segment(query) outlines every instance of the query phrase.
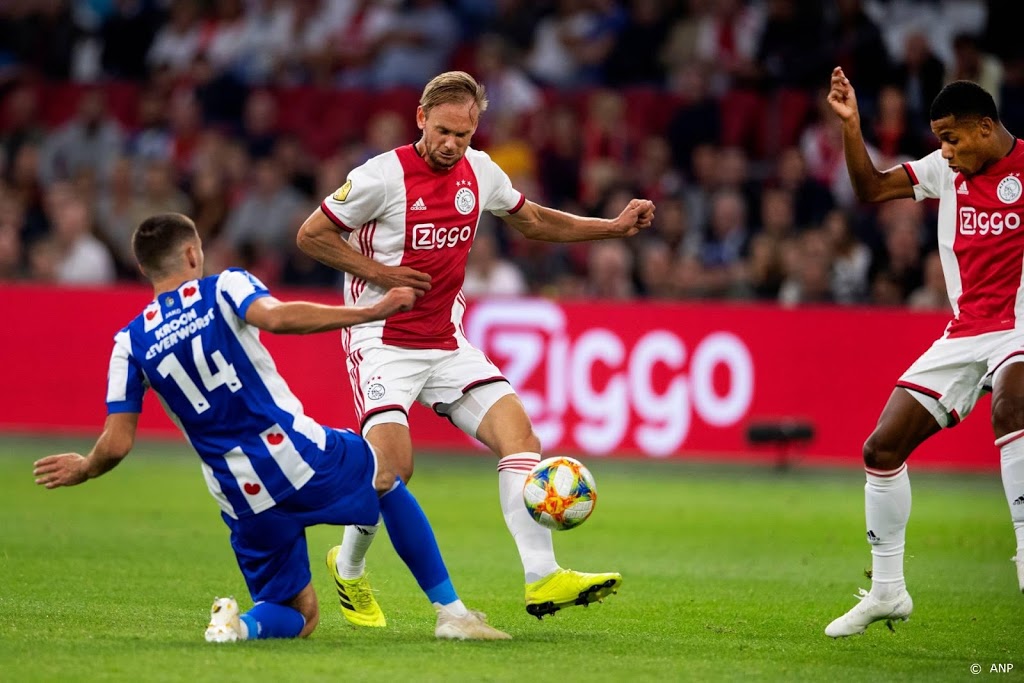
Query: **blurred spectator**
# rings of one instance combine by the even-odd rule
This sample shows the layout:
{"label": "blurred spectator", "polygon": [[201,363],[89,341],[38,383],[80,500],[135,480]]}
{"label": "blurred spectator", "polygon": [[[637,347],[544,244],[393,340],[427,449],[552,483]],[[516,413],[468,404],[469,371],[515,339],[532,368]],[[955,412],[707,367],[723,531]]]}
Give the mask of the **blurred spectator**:
{"label": "blurred spectator", "polygon": [[846,212],[837,209],[830,212],[823,221],[823,228],[830,242],[833,258],[832,291],[837,302],[845,304],[861,303],[867,299],[868,291],[869,273],[872,261],[871,249],[857,240],[850,223],[850,217]]}
{"label": "blurred spectator", "polygon": [[137,225],[135,174],[134,164],[129,157],[121,157],[115,162],[106,192],[102,193],[96,202],[96,227],[97,235],[111,251],[121,274],[134,276],[136,271],[134,255],[131,248],[131,237]]}
{"label": "blurred spectator", "polygon": [[155,160],[167,161],[172,159],[173,151],[173,140],[167,118],[167,99],[155,89],[148,89],[140,94],[138,101],[138,128],[128,136],[126,153],[136,161],[143,163]]}
{"label": "blurred spectator", "polygon": [[589,249],[588,269],[586,287],[586,297],[608,300],[626,300],[634,298],[636,294],[632,279],[633,260],[631,251],[622,240],[606,240],[592,243]]}
{"label": "blurred spectator", "polygon": [[895,67],[893,81],[900,85],[906,98],[907,115],[913,128],[921,133],[930,133],[929,122],[929,110],[932,102],[944,83],[945,66],[932,50],[928,41],[928,36],[922,31],[911,31],[905,36],[902,59]]}
{"label": "blurred spectator", "polygon": [[373,85],[373,64],[381,38],[396,26],[397,16],[393,6],[396,2],[381,2],[377,0],[339,0],[335,2],[325,2],[325,22],[331,29],[326,46],[326,57],[331,70],[337,70],[339,84],[349,87],[365,87]]}
{"label": "blurred spectator", "polygon": [[27,143],[38,144],[44,139],[46,133],[39,120],[38,95],[36,89],[26,85],[14,87],[6,98],[3,124],[0,128],[0,146],[2,146],[3,158],[7,167],[13,163],[22,145]]}
{"label": "blurred spectator", "polygon": [[[53,273],[57,282],[68,284],[106,284],[114,281],[116,274],[114,261],[106,247],[92,234],[92,221],[88,206],[68,190],[52,190],[47,202],[53,226],[53,241],[54,254],[45,254],[41,257],[44,262],[54,256],[56,260]],[[51,265],[46,263],[43,270]]]}
{"label": "blurred spectator", "polygon": [[756,78],[762,89],[772,89],[780,87],[811,89],[820,82],[820,74],[827,71],[828,65],[823,63],[821,3],[810,0],[767,0],[766,5],[766,14],[756,49]]}
{"label": "blurred spectator", "polygon": [[441,0],[405,0],[402,10],[384,33],[378,36],[374,45],[376,52],[372,67],[372,85],[378,88],[405,86],[421,88],[434,76],[445,69],[447,59],[457,42],[459,34],[458,24],[454,16]]}
{"label": "blurred spectator", "polygon": [[672,154],[667,139],[658,135],[649,135],[642,140],[638,148],[639,154],[634,164],[635,172],[633,183],[639,188],[640,195],[657,203],[666,197],[676,195],[682,190],[683,182],[682,176],[672,165]]}
{"label": "blurred spectator", "polygon": [[796,147],[789,147],[779,152],[774,178],[775,183],[792,194],[794,205],[794,219],[797,227],[801,229],[820,224],[827,214],[835,205],[835,201],[829,189],[813,178],[809,176],[806,162],[800,150]]}
{"label": "blurred spectator", "polygon": [[[876,303],[888,304],[893,297],[904,303],[911,292],[923,285],[923,262],[922,255],[924,223],[923,208],[912,199],[890,201],[879,209],[879,223],[884,239],[882,251],[874,256],[870,275],[872,284],[872,298],[881,297]],[[897,297],[891,290],[895,287],[899,292]],[[880,288],[876,292],[876,279]]]}
{"label": "blurred spectator", "polygon": [[279,0],[250,0],[246,6],[240,40],[241,45],[238,51],[236,72],[241,80],[247,83],[257,85],[265,85],[277,76],[282,65],[292,37],[291,31],[293,23],[292,14],[294,10],[290,3],[286,3]]}
{"label": "blurred spectator", "polygon": [[478,229],[467,263],[463,291],[467,297],[472,298],[499,296],[520,296],[528,293],[523,275],[515,265],[501,256],[498,250],[498,243],[492,231]]}
{"label": "blurred spectator", "polygon": [[255,158],[262,158],[270,155],[277,141],[278,136],[277,119],[277,103],[272,94],[265,90],[259,89],[250,91],[245,101],[240,136],[250,157]]}
{"label": "blurred spectator", "polygon": [[615,35],[614,30],[606,30],[607,24],[599,11],[582,0],[557,0],[556,11],[540,19],[536,26],[530,51],[526,58],[525,65],[531,76],[544,85],[567,88],[595,83],[594,66],[603,63],[614,45]]}
{"label": "blurred spectator", "polygon": [[212,164],[205,164],[198,168],[192,180],[190,198],[192,209],[191,215],[201,239],[206,243],[214,243],[220,235],[227,220],[229,212],[228,194],[222,171]]}
{"label": "blurred spectator", "polygon": [[977,83],[992,95],[998,108],[1000,104],[1000,96],[1003,80],[1003,67],[1001,61],[996,57],[983,51],[976,36],[969,33],[960,33],[953,39],[953,50],[954,58],[953,62],[946,71],[945,79],[947,83],[956,80],[968,80]]}
{"label": "blurred spectator", "polygon": [[270,158],[255,160],[253,165],[251,185],[238,205],[231,210],[222,236],[232,248],[238,249],[249,243],[262,252],[280,252],[289,242],[288,230],[295,212],[305,204],[305,198],[287,184],[281,168]]}
{"label": "blurred spectator", "polygon": [[697,146],[704,144],[721,144],[721,116],[718,99],[712,96],[710,92],[706,69],[695,62],[677,69],[672,84],[673,90],[683,95],[685,99],[670,119],[666,134],[671,148],[674,165],[692,178],[694,172],[692,160]]}
{"label": "blurred spectator", "polygon": [[750,295],[755,299],[767,301],[776,301],[779,297],[779,292],[785,278],[786,270],[783,256],[785,243],[787,242],[769,234],[758,234],[753,237],[750,244],[750,254],[748,260],[746,277]]}
{"label": "blurred spectator", "polygon": [[717,191],[712,197],[709,230],[700,249],[700,262],[704,271],[704,291],[711,296],[733,296],[744,281],[744,262],[747,255],[748,243],[751,232],[748,222],[748,214],[744,198],[738,190],[729,188]]}
{"label": "blurred spectator", "polygon": [[631,85],[665,85],[665,71],[661,56],[670,28],[666,14],[663,0],[635,0],[628,4],[628,14],[623,26],[615,37],[614,43],[605,61],[603,70],[606,83],[614,86]]}
{"label": "blurred spectator", "polygon": [[718,0],[711,3],[711,11],[701,15],[697,29],[696,56],[711,73],[711,91],[719,95],[738,86],[750,86],[755,72],[754,61],[756,57],[757,43],[763,21],[760,7],[741,0]]}
{"label": "blurred spectator", "polygon": [[640,292],[644,297],[664,300],[674,298],[676,294],[675,282],[672,277],[672,271],[675,260],[672,250],[663,242],[647,240],[641,243],[637,249],[638,254],[637,277],[640,288]]}
{"label": "blurred spectator", "polygon": [[931,251],[925,258],[923,285],[912,291],[907,300],[908,307],[914,310],[952,312],[952,310],[947,293],[945,280],[938,251]]}
{"label": "blurred spectator", "polygon": [[910,120],[904,93],[899,87],[888,85],[881,88],[878,98],[877,113],[864,131],[866,141],[877,149],[879,153],[893,161],[919,159],[932,150],[924,144],[924,140]]}
{"label": "blurred spectator", "polygon": [[484,117],[481,122],[481,132],[487,133],[490,117],[522,117],[537,113],[543,104],[543,96],[540,89],[530,80],[522,69],[511,60],[510,47],[501,36],[493,34],[482,35],[477,45],[475,56],[476,69],[474,75],[486,88],[488,100],[488,117]]}
{"label": "blurred spectator", "polygon": [[576,200],[580,191],[582,171],[580,157],[582,150],[582,142],[579,123],[574,111],[569,106],[559,106],[547,111],[545,116],[538,120],[539,131],[537,135],[540,152],[540,176],[541,182],[547,193],[547,200],[556,208],[564,207],[568,202]]}
{"label": "blurred spectator", "polygon": [[103,21],[100,33],[102,44],[101,62],[104,73],[112,78],[142,81],[148,73],[146,59],[157,32],[158,18],[146,0],[114,0],[111,14]]}
{"label": "blurred spectator", "polygon": [[857,94],[862,115],[870,116],[874,109],[874,103],[880,88],[890,74],[890,58],[879,27],[866,12],[861,0],[837,0],[826,18],[827,31],[824,43],[827,49],[826,61],[827,65],[840,65],[852,82],[857,83]]}
{"label": "blurred spectator", "polygon": [[5,221],[0,220],[0,282],[21,279],[24,275],[22,245],[17,228]]}
{"label": "blurred spectator", "polygon": [[56,181],[74,178],[83,171],[91,172],[102,182],[106,182],[116,160],[123,152],[125,134],[121,125],[107,113],[105,96],[99,88],[91,88],[82,93],[75,118],[52,133],[44,142],[41,153],[40,170],[42,181],[48,185]]}
{"label": "blurred spectator", "polygon": [[309,257],[300,250],[296,243],[296,237],[301,226],[308,216],[306,208],[299,208],[293,214],[287,229],[290,238],[285,241],[287,245],[284,255],[284,262],[280,272],[280,284],[299,287],[335,287],[340,285],[342,278],[339,272]]}
{"label": "blurred spectator", "polygon": [[170,6],[169,20],[157,32],[145,59],[151,70],[168,72],[173,79],[184,75],[190,68],[201,47],[200,11],[197,0],[173,0]]}
{"label": "blurred spectator", "polygon": [[804,232],[799,239],[795,240],[795,251],[788,261],[789,274],[779,291],[779,303],[786,306],[813,304],[825,304],[833,302],[831,271],[831,256],[828,239],[820,229]]}

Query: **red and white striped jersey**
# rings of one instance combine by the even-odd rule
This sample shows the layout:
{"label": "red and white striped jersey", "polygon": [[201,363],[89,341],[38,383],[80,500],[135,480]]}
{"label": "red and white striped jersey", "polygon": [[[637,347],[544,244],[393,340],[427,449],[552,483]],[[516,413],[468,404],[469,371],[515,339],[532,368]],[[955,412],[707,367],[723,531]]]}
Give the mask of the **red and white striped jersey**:
{"label": "red and white striped jersey", "polygon": [[[347,352],[370,345],[386,344],[401,347],[454,350],[464,338],[460,328],[465,305],[461,291],[468,257],[482,210],[501,216],[519,211],[526,198],[514,189],[508,176],[486,153],[468,148],[463,158],[450,170],[434,171],[411,144],[374,157],[351,172],[345,184],[320,204],[324,213],[348,235],[348,243],[364,255],[385,265],[409,267],[432,276],[431,288],[410,311],[396,314],[384,321],[366,323],[342,332]],[[372,305],[385,295],[381,288],[346,273],[343,291],[347,305]]]}
{"label": "red and white striped jersey", "polygon": [[1020,177],[1024,169],[1024,145],[1017,139],[1010,153],[979,174],[969,177],[952,171],[939,150],[919,160],[903,164],[914,186],[915,199],[938,198],[938,244],[949,298],[955,315],[946,330],[947,337],[962,337],[1024,327],[1024,228],[1024,186]]}

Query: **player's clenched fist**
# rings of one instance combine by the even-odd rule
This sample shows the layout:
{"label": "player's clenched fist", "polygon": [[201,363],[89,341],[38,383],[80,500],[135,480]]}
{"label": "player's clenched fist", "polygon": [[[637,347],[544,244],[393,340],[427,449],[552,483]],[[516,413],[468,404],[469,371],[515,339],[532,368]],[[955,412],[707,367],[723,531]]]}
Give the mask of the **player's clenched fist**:
{"label": "player's clenched fist", "polygon": [[403,312],[411,310],[415,303],[417,298],[422,295],[422,291],[416,290],[410,287],[397,287],[388,291],[382,300],[373,306],[373,310],[377,319],[382,319],[390,316],[398,312]]}

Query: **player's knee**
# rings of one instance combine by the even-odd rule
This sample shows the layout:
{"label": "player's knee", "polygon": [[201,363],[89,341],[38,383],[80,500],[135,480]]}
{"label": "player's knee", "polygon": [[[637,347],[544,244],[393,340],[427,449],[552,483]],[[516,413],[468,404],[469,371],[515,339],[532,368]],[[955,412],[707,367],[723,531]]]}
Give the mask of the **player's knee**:
{"label": "player's knee", "polygon": [[395,483],[396,478],[400,478],[403,482],[407,483],[412,476],[413,468],[412,462],[410,460],[406,465],[399,466],[389,463],[379,463],[376,477],[374,483],[375,490],[380,494],[386,493],[392,489]]}
{"label": "player's knee", "polygon": [[902,465],[906,458],[897,448],[887,442],[885,438],[876,433],[868,438],[863,447],[863,458],[865,466],[873,469],[886,470],[896,469]]}
{"label": "player's knee", "polygon": [[319,621],[319,611],[318,606],[315,602],[310,609],[312,610],[302,611],[303,616],[305,619],[305,624],[298,637],[303,638],[307,637],[312,634],[318,625]]}
{"label": "player's knee", "polygon": [[993,398],[991,414],[993,430],[995,434],[1000,435],[1007,434],[1024,429],[1024,398],[1001,395]]}

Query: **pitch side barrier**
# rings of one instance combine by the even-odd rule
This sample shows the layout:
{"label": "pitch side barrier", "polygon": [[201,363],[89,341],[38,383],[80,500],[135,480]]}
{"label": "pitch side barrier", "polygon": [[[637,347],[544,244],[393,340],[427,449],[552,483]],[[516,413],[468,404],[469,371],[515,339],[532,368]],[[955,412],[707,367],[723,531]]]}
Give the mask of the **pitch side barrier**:
{"label": "pitch side barrier", "polygon": [[[547,451],[598,457],[670,459],[700,458],[752,460],[776,456],[775,445],[747,440],[763,424],[807,424],[813,433],[793,446],[795,462],[860,466],[860,450],[899,374],[945,329],[946,315],[887,309],[816,307],[785,309],[763,304],[560,302],[543,299],[496,299],[471,302],[464,321],[465,334],[494,360],[520,393]],[[105,375],[114,333],[151,300],[151,291],[140,287],[75,289],[6,284],[0,287],[0,315],[9,322],[0,338],[0,355],[4,360],[4,391],[0,392],[0,432],[94,433],[104,418]],[[331,426],[353,426],[352,400],[339,335],[278,336],[262,334],[281,371],[312,417]],[[914,456],[915,464],[952,469],[997,470],[999,461],[988,422],[989,402],[986,397],[962,426],[942,432]],[[422,450],[471,451],[477,446],[446,421],[421,408],[412,415],[415,443]],[[142,436],[178,436],[153,396],[149,396],[139,425]],[[275,296],[337,303],[338,297],[330,292],[275,290]]]}

